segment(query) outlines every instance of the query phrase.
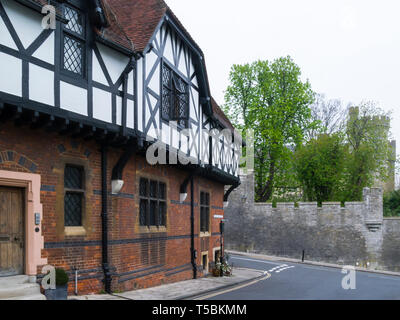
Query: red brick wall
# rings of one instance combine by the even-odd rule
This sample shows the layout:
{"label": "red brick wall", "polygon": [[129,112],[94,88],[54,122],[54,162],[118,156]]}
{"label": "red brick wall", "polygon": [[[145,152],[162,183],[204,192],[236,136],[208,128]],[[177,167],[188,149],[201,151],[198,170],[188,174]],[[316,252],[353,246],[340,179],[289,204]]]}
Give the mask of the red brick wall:
{"label": "red brick wall", "polygon": [[[79,269],[79,294],[98,293],[103,289],[103,276],[101,258],[101,159],[99,145],[92,141],[86,141],[63,136],[41,130],[34,131],[27,127],[16,127],[11,124],[5,124],[0,129],[0,170],[24,171],[40,174],[42,181],[41,201],[43,205],[43,221],[42,232],[45,242],[45,248],[42,253],[51,265],[65,268],[70,274],[70,294],[74,291],[73,268]],[[192,270],[190,256],[190,185],[187,190],[189,194],[184,204],[179,204],[179,187],[189,173],[172,167],[148,165],[143,156],[134,156],[125,168],[123,175],[125,183],[123,188],[118,196],[111,196],[109,189],[109,248],[110,263],[113,273],[113,291],[122,291],[148,287],[192,278]],[[63,218],[63,169],[66,162],[85,166],[87,184],[84,226],[87,234],[83,236],[67,236],[64,231]],[[141,175],[163,181],[167,184],[167,229],[152,233],[138,225],[138,180]],[[202,247],[199,235],[199,200],[200,190],[206,190],[211,193],[211,235],[208,246],[209,261],[213,261],[213,248],[219,247],[219,220],[213,218],[214,214],[223,215],[223,185],[197,176],[194,183],[195,221],[195,246],[198,252],[197,264],[201,265],[201,251],[208,248]],[[108,185],[111,186],[111,171],[121,154],[120,150],[110,148],[108,162]]]}

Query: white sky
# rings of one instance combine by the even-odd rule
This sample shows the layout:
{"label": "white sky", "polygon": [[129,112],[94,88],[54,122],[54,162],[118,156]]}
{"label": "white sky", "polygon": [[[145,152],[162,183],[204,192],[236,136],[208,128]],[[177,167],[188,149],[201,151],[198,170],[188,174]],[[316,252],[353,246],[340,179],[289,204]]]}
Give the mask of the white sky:
{"label": "white sky", "polygon": [[273,60],[278,57],[290,55],[302,70],[304,79],[309,79],[315,92],[326,94],[327,98],[339,98],[346,104],[350,102],[356,103],[362,100],[375,100],[386,110],[393,110],[392,132],[398,143],[398,154],[400,149],[400,0],[254,0],[165,0],[205,53],[210,85],[213,96],[219,104],[224,104],[224,91],[228,84],[229,72],[232,64],[242,64],[261,59]]}

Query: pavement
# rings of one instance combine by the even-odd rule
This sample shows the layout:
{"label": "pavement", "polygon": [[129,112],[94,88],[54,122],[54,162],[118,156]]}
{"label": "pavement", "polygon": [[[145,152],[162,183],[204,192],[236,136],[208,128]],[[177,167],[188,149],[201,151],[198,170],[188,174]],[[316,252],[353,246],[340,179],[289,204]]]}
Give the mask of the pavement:
{"label": "pavement", "polygon": [[267,272],[245,268],[234,268],[231,277],[214,277],[210,275],[203,278],[196,279],[173,283],[146,289],[142,289],[121,293],[111,295],[107,294],[96,295],[70,296],[68,300],[188,300],[201,299],[201,296],[208,295],[213,293],[245,286],[266,278]]}

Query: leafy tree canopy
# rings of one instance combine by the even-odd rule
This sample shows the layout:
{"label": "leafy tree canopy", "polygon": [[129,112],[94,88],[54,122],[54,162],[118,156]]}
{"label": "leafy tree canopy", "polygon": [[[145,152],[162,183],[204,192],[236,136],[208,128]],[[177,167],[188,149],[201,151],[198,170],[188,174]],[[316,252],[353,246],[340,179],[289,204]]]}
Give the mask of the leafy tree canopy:
{"label": "leafy tree canopy", "polygon": [[226,92],[226,103],[224,110],[232,120],[237,127],[245,130],[251,128],[255,130],[255,139],[254,143],[255,151],[256,200],[263,202],[269,200],[273,194],[276,177],[287,172],[287,165],[294,146],[302,142],[306,129],[317,125],[311,119],[311,110],[309,106],[314,100],[315,95],[308,81],[302,81],[300,69],[289,56],[276,59],[272,61],[259,61],[249,64],[233,66],[230,75],[230,84]]}

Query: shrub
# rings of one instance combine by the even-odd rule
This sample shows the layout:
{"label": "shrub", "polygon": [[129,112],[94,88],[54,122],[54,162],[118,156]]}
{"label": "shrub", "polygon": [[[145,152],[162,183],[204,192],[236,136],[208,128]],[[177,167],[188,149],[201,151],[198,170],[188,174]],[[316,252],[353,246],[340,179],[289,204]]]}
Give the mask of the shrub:
{"label": "shrub", "polygon": [[56,268],[56,285],[57,287],[61,286],[65,286],[68,283],[69,279],[69,278],[65,270],[61,268]]}

